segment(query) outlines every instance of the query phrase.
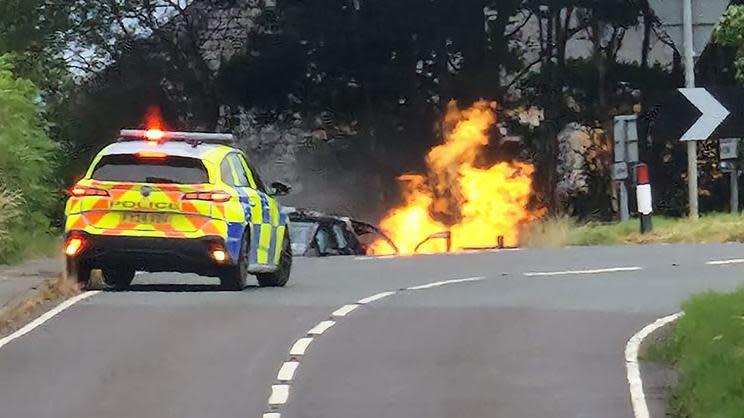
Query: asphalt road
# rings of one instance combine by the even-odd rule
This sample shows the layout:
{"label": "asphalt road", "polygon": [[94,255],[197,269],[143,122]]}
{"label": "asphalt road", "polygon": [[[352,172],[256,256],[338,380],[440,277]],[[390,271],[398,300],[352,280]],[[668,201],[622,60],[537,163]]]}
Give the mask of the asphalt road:
{"label": "asphalt road", "polygon": [[[663,246],[537,250],[384,259],[346,258],[297,260],[290,286],[283,289],[250,288],[240,293],[216,292],[210,279],[176,275],[140,275],[132,292],[104,293],[86,299],[25,336],[0,349],[0,418],[149,418],[260,417],[270,409],[285,418],[554,417],[631,418],[623,355],[627,338],[657,317],[676,312],[685,296],[707,289],[729,290],[743,282],[744,260],[712,265],[707,262],[744,258],[744,245],[707,246]],[[295,343],[338,308],[384,291],[398,291],[356,308],[311,341],[288,387],[288,401],[268,408],[269,395],[283,401],[277,374]],[[454,279],[483,277],[479,280],[401,291],[407,287]]]}

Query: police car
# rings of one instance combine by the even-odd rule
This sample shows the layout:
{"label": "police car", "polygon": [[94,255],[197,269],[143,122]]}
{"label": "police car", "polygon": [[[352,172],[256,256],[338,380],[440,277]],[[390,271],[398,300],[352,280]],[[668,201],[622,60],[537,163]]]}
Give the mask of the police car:
{"label": "police car", "polygon": [[223,287],[241,291],[246,285],[248,275],[255,275],[261,286],[284,286],[289,279],[292,261],[288,216],[283,212],[274,197],[288,194],[289,186],[274,182],[268,189],[241,151],[231,146],[234,136],[223,134],[170,132],[152,130],[122,130],[118,141],[106,147],[96,156],[84,177],[71,188],[65,211],[65,249],[68,275],[84,285],[89,283],[92,270],[100,268],[105,285],[122,290],[130,285],[137,271],[194,273],[219,278]]}

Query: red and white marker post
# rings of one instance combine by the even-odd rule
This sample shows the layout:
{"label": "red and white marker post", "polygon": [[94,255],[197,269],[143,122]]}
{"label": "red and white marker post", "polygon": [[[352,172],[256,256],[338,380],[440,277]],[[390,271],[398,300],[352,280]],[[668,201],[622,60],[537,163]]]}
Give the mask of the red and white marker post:
{"label": "red and white marker post", "polygon": [[652,194],[648,166],[642,163],[635,166],[637,183],[636,188],[637,206],[641,221],[641,233],[648,233],[652,231],[652,219],[653,207]]}

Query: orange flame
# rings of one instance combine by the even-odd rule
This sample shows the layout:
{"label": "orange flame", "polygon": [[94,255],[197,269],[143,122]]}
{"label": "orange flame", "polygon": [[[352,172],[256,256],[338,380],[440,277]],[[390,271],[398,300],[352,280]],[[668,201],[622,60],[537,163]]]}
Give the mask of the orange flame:
{"label": "orange flame", "polygon": [[147,109],[145,117],[145,125],[146,129],[151,130],[167,130],[162,113],[159,107],[155,105],[150,105]]}
{"label": "orange flame", "polygon": [[[446,137],[444,143],[433,148],[426,157],[428,172],[427,176],[408,174],[400,177],[403,188],[405,204],[391,211],[380,223],[381,228],[388,234],[398,247],[401,254],[413,254],[417,252],[437,253],[448,251],[448,242],[454,251],[475,248],[492,248],[498,246],[499,236],[503,237],[505,246],[518,245],[519,233],[522,225],[538,218],[543,213],[527,208],[532,194],[534,166],[523,162],[501,162],[484,169],[480,165],[483,151],[489,142],[488,131],[496,123],[495,104],[480,100],[470,108],[461,111],[453,100],[449,105],[445,121]],[[370,248],[370,254],[388,254],[393,251],[384,241],[377,241]]]}

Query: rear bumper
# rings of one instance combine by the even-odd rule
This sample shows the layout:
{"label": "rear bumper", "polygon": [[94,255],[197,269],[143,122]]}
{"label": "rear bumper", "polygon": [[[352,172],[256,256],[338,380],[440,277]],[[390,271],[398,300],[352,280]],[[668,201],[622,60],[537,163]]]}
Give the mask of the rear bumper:
{"label": "rear bumper", "polygon": [[207,276],[219,276],[225,266],[235,265],[233,261],[229,259],[222,263],[215,262],[210,254],[210,249],[217,244],[225,248],[225,244],[223,237],[211,236],[199,238],[164,238],[97,235],[74,231],[68,234],[84,237],[85,243],[83,249],[77,258],[93,268],[110,267],[119,267],[132,268],[138,271],[194,273]]}

